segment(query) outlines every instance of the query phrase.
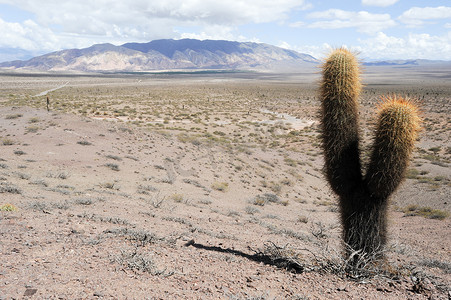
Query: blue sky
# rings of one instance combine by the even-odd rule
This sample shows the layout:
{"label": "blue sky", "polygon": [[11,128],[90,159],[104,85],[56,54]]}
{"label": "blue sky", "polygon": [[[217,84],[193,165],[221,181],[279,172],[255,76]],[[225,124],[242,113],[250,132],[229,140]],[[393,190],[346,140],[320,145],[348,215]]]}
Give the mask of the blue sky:
{"label": "blue sky", "polygon": [[451,0],[349,0],[345,1],[327,0],[230,0],[221,2],[216,0],[132,0],[124,1],[90,0],[65,1],[55,0],[0,0],[0,61],[24,58],[28,55],[36,55],[64,49],[88,47],[93,44],[106,42],[118,45],[128,42],[147,42],[155,39],[174,38],[218,39],[261,42],[296,50],[319,58],[324,56],[330,48],[344,46],[359,52],[362,59],[410,59],[415,58],[451,60]]}

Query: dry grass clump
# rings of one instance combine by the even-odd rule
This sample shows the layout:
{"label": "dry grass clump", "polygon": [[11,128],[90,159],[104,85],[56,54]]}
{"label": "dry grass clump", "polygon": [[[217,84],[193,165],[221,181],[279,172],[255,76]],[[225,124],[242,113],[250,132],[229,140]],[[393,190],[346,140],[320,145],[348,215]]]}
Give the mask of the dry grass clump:
{"label": "dry grass clump", "polygon": [[157,193],[153,195],[152,196],[150,199],[145,199],[145,201],[149,203],[153,208],[160,208],[166,199],[166,197],[161,195],[160,193]]}
{"label": "dry grass clump", "polygon": [[259,212],[260,211],[256,208],[252,206],[246,206],[245,208],[245,212],[250,215],[254,215],[254,214]]}
{"label": "dry grass clump", "polygon": [[41,128],[38,126],[27,126],[25,129],[26,132],[29,133],[34,133],[39,132],[37,131]]}
{"label": "dry grass clump", "polygon": [[118,156],[114,155],[107,155],[104,157],[118,161],[122,161],[122,158]]}
{"label": "dry grass clump", "polygon": [[297,221],[301,223],[306,223],[304,224],[308,223],[308,217],[301,215],[302,216],[298,216]]}
{"label": "dry grass clump", "polygon": [[2,145],[6,146],[13,145],[15,144],[14,140],[13,140],[9,138],[3,138],[2,141]]}
{"label": "dry grass clump", "polygon": [[8,203],[6,204],[0,205],[0,211],[10,211],[8,212],[16,211],[19,209],[14,205]]}
{"label": "dry grass clump", "polygon": [[70,174],[68,172],[64,171],[61,171],[56,173],[50,172],[49,171],[46,175],[47,178],[53,178],[60,179],[64,180],[70,177]]}
{"label": "dry grass clump", "polygon": [[21,194],[22,192],[19,188],[9,183],[5,182],[0,182],[0,193],[6,193],[17,194]]}
{"label": "dry grass clump", "polygon": [[281,203],[281,201],[279,197],[275,194],[269,193],[265,193],[263,194],[255,196],[252,200],[251,198],[250,202],[251,204],[259,206],[263,206],[268,203]]}
{"label": "dry grass clump", "polygon": [[24,155],[27,153],[21,150],[16,150],[13,152],[15,155],[22,156],[20,155]]}
{"label": "dry grass clump", "polygon": [[179,203],[183,201],[184,197],[183,194],[175,193],[176,194],[172,194],[170,198],[175,202]]}
{"label": "dry grass clump", "polygon": [[410,205],[401,210],[405,213],[405,216],[422,216],[426,218],[433,219],[443,220],[448,217],[449,217],[449,213],[446,211],[435,209],[430,208],[432,207],[421,207],[417,205]]}
{"label": "dry grass clump", "polygon": [[28,122],[31,123],[36,123],[40,122],[40,118],[36,117],[31,117],[33,118],[30,118]]}
{"label": "dry grass clump", "polygon": [[421,261],[420,260],[420,265],[425,266],[431,268],[437,268],[442,270],[447,274],[451,274],[451,263],[449,262],[436,260],[434,259],[426,259]]}
{"label": "dry grass clump", "polygon": [[223,192],[227,192],[229,188],[229,184],[226,182],[214,182],[211,186],[212,189]]}
{"label": "dry grass clump", "polygon": [[103,166],[105,166],[109,168],[114,171],[119,171],[120,169],[118,164],[111,163],[107,163]]}
{"label": "dry grass clump", "polygon": [[84,146],[92,145],[92,143],[88,141],[84,140],[80,140],[82,141],[79,141],[76,143]]}
{"label": "dry grass clump", "polygon": [[140,184],[137,189],[137,191],[139,194],[143,194],[148,195],[151,193],[149,192],[157,192],[158,190],[159,189],[151,185],[144,185]]}
{"label": "dry grass clump", "polygon": [[133,271],[137,271],[149,273],[154,276],[160,276],[167,277],[172,275],[175,273],[172,271],[167,271],[167,269],[158,269],[154,262],[153,257],[147,253],[139,253],[137,248],[130,251],[121,251],[121,255],[115,258],[114,261]]}
{"label": "dry grass clump", "polygon": [[120,187],[117,182],[103,182],[105,183],[100,183],[99,186],[103,188],[114,190],[120,190]]}
{"label": "dry grass clump", "polygon": [[5,116],[5,119],[15,119],[19,118],[23,116],[23,114],[18,113],[16,114],[10,114]]}

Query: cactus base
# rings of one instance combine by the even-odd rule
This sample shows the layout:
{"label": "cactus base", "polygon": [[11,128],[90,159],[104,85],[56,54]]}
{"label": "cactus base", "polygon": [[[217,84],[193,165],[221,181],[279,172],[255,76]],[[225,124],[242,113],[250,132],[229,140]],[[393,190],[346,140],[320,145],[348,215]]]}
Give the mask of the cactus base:
{"label": "cactus base", "polygon": [[387,239],[387,209],[388,203],[387,199],[378,199],[371,196],[363,186],[355,190],[353,194],[343,198],[340,197],[340,212],[342,228],[342,235],[346,258],[353,267],[357,267],[361,261],[376,260],[383,258],[383,249]]}

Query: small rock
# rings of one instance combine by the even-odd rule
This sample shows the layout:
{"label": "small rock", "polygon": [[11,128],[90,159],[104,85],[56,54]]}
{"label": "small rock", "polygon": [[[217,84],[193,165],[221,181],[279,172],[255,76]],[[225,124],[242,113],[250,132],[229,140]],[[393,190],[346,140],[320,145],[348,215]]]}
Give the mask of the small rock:
{"label": "small rock", "polygon": [[83,234],[84,232],[85,231],[77,228],[71,228],[71,233],[74,234]]}
{"label": "small rock", "polygon": [[23,296],[33,296],[37,291],[37,289],[29,288],[28,287],[25,291]]}
{"label": "small rock", "polygon": [[96,292],[92,295],[95,297],[104,297],[104,294],[101,292]]}
{"label": "small rock", "polygon": [[342,291],[347,292],[348,290],[347,291],[346,286],[341,286],[337,288],[337,291]]}
{"label": "small rock", "polygon": [[194,239],[189,240],[187,243],[186,242],[184,246],[188,247],[189,246],[196,244],[195,243]]}

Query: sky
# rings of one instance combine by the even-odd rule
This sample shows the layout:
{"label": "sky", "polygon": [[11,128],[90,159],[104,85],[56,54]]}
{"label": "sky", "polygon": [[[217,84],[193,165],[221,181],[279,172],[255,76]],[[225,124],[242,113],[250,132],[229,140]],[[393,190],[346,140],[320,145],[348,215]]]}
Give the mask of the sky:
{"label": "sky", "polygon": [[401,59],[416,59],[451,60],[451,0],[276,0],[129,0],[125,1],[91,0],[64,1],[58,0],[0,0],[0,61],[19,59],[65,49],[82,48],[101,43],[110,43],[117,45],[129,42],[147,42],[158,39],[180,39],[184,38],[232,40],[232,41],[265,43],[312,55],[317,58],[323,58],[333,47],[346,47],[359,53],[359,57],[364,60]]}

